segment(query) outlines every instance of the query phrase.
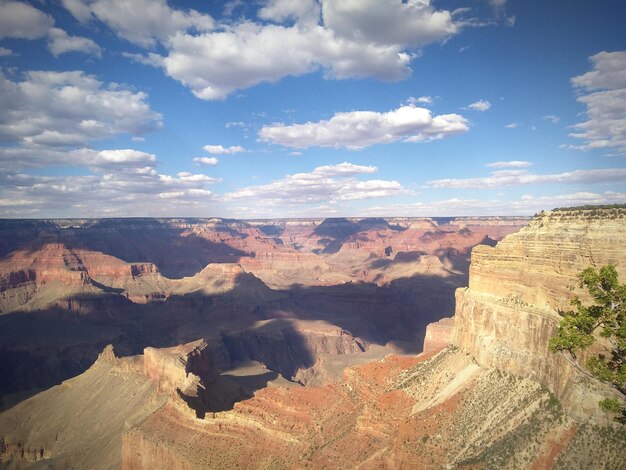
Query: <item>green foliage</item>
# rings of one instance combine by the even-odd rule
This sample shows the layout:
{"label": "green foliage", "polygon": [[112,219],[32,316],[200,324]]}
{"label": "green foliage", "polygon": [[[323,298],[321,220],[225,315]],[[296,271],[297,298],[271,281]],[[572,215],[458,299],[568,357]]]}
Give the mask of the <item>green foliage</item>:
{"label": "green foliage", "polygon": [[588,210],[611,209],[621,209],[626,208],[626,204],[612,204],[608,205],[587,205],[568,207],[558,207],[553,209],[553,211],[575,211]]}
{"label": "green foliage", "polygon": [[[598,271],[591,267],[584,270],[579,275],[580,287],[586,287],[594,302],[591,306],[584,305],[578,297],[574,297],[572,304],[576,310],[561,313],[563,316],[556,333],[549,341],[549,347],[553,352],[567,351],[578,364],[576,352],[588,349],[596,340],[595,333],[607,339],[612,348],[608,355],[601,354],[590,358],[585,365],[586,369],[598,379],[610,384],[622,393],[626,395],[626,284],[619,284],[618,275],[614,265],[605,265]],[[604,400],[602,407],[608,411],[616,411],[607,404],[612,400]]]}
{"label": "green foliage", "polygon": [[599,404],[602,409],[608,412],[612,412],[619,413],[621,410],[621,406],[619,402],[617,400],[613,399],[603,399],[605,400],[601,400]]}

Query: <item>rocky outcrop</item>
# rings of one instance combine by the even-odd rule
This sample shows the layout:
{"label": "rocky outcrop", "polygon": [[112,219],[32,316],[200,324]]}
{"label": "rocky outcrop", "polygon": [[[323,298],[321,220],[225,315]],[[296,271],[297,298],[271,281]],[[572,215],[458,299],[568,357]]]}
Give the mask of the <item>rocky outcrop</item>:
{"label": "rocky outcrop", "polygon": [[[579,427],[561,411],[556,400],[538,383],[477,365],[468,354],[450,348],[434,356],[406,357],[392,356],[346,370],[342,383],[323,387],[265,388],[248,400],[238,402],[232,410],[208,415],[204,420],[195,419],[174,403],[170,403],[124,433],[121,469],[153,468],[163,462],[170,468],[232,468],[252,465],[262,468],[566,468],[566,462],[573,461],[583,468],[622,465],[624,436],[608,429]],[[603,446],[592,444],[603,435]]]}
{"label": "rocky outcrop", "polygon": [[496,247],[478,246],[472,252],[469,288],[457,290],[456,301],[454,344],[473,355],[481,365],[497,367],[542,383],[552,390],[562,401],[569,413],[579,419],[606,419],[606,415],[599,412],[597,402],[601,397],[611,393],[604,385],[589,380],[568,363],[562,355],[550,353],[547,346],[549,338],[554,334],[560,318],[558,311],[570,307],[570,300],[575,292],[585,299],[585,293],[577,289],[577,275],[588,266],[616,265],[622,279],[626,278],[626,208],[609,210],[562,210],[542,213],[535,217],[527,227],[501,241]]}
{"label": "rocky outcrop", "polygon": [[192,386],[194,381],[195,376],[189,377],[190,372],[187,369],[187,356],[202,344],[201,340],[195,342],[168,348],[148,348],[144,349],[143,360],[143,374],[150,378],[155,384],[158,392],[168,394],[175,396],[177,388],[185,390]]}
{"label": "rocky outcrop", "polygon": [[423,353],[429,353],[436,352],[449,346],[452,342],[455,322],[454,321],[454,317],[450,318],[443,318],[437,322],[431,323],[427,326],[424,340]]}
{"label": "rocky outcrop", "polygon": [[0,468],[84,468],[101,469],[118,468],[121,460],[121,435],[125,426],[133,426],[162,406],[166,398],[157,394],[152,381],[141,375],[137,360],[133,358],[116,358],[110,345],[103,352],[89,370],[80,375],[16,405],[0,414]]}
{"label": "rocky outcrop", "polygon": [[286,378],[296,379],[307,376],[301,373],[315,364],[319,356],[323,354],[338,355],[360,353],[365,351],[369,347],[366,342],[353,336],[347,331],[321,321],[287,321],[279,319],[257,322],[252,328],[240,331],[223,333],[222,338],[232,361],[246,361],[253,360],[263,363],[270,369],[279,373]]}

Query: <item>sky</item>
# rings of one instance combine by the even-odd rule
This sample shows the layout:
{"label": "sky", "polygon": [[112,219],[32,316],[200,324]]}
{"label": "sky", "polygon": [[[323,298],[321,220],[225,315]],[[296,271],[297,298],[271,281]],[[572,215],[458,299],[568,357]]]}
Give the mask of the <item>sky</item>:
{"label": "sky", "polygon": [[626,3],[622,0],[438,0],[232,0],[228,1],[104,0],[0,0],[0,218],[118,217],[224,217],[231,218],[510,215],[527,215],[562,206],[626,203]]}

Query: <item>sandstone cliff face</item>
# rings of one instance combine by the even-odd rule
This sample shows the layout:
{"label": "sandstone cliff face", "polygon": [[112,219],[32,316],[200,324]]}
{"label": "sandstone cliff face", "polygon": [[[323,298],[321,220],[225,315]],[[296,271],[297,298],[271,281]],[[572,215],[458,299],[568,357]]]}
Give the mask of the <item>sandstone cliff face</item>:
{"label": "sandstone cliff face", "polygon": [[438,351],[447,347],[451,344],[453,335],[455,322],[454,323],[454,318],[444,318],[427,326],[424,340],[423,353],[430,353]]}
{"label": "sandstone cliff face", "polygon": [[[207,414],[205,419],[194,418],[175,402],[170,402],[123,434],[121,469],[168,468],[379,468],[462,468],[535,469],[568,468],[567,461],[581,468],[620,468],[626,436],[618,433],[612,435],[601,429],[580,427],[561,412],[557,402],[536,382],[478,366],[469,355],[449,348],[434,356],[402,357],[390,355],[382,360],[347,369],[341,383],[323,387],[265,388],[227,412]],[[604,446],[592,445],[604,431]]]}
{"label": "sandstone cliff face", "polygon": [[503,239],[496,247],[478,246],[472,252],[469,287],[456,292],[456,305],[454,343],[474,356],[481,365],[496,367],[539,381],[556,393],[572,416],[581,419],[592,417],[604,420],[604,415],[598,411],[597,403],[602,394],[611,393],[605,387],[586,379],[560,355],[551,353],[546,346],[560,320],[558,310],[570,308],[570,300],[574,293],[586,298],[578,287],[578,274],[588,266],[616,265],[622,280],[626,278],[626,209],[588,211],[554,211],[540,214],[524,229]]}

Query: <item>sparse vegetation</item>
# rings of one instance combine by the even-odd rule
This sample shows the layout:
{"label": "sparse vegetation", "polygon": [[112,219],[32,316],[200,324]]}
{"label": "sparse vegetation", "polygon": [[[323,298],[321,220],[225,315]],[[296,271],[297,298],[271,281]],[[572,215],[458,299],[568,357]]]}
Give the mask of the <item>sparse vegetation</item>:
{"label": "sparse vegetation", "polygon": [[575,211],[594,210],[617,209],[626,209],[626,204],[611,204],[609,205],[588,205],[569,207],[559,207],[552,210],[554,211]]}
{"label": "sparse vegetation", "polygon": [[[596,378],[611,385],[623,395],[626,395],[626,284],[619,284],[618,276],[615,266],[605,265],[598,272],[591,266],[580,273],[580,287],[586,287],[595,303],[589,306],[585,305],[577,296],[571,301],[576,310],[564,312],[556,334],[549,340],[549,347],[554,352],[561,352],[578,367],[582,370],[577,354],[586,350],[595,343],[597,334],[606,339],[611,346],[610,355],[599,354],[589,358],[584,365],[587,371]],[[626,410],[616,399],[604,399],[599,404],[605,411],[617,413],[619,421],[626,422]]]}

